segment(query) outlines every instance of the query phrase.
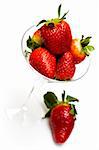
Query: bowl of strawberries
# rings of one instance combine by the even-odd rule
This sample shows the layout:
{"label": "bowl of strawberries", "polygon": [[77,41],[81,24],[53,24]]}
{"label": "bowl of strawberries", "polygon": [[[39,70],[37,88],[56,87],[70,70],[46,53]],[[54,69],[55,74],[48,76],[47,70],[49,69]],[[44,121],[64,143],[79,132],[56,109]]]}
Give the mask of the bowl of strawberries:
{"label": "bowl of strawberries", "polygon": [[70,26],[67,22],[66,20],[66,16],[68,12],[61,16],[61,5],[59,5],[58,10],[58,17],[53,19],[47,20],[43,20],[41,21],[35,26],[30,27],[24,34],[22,40],[22,51],[25,58],[30,66],[36,74],[43,77],[49,81],[53,82],[68,81],[74,81],[79,79],[83,77],[87,72],[89,68],[90,64],[90,57],[86,57],[90,55],[90,52],[94,50],[94,48],[91,44],[90,46],[90,42],[91,36],[85,37],[82,35],[81,39],[77,38],[73,39],[73,37]]}

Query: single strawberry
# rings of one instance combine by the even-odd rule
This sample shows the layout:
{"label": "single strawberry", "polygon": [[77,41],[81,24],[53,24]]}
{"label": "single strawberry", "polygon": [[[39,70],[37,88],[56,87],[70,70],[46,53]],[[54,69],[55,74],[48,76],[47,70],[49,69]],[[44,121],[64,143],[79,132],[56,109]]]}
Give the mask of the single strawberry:
{"label": "single strawberry", "polygon": [[56,74],[56,79],[63,80],[69,80],[74,76],[75,70],[76,69],[75,66],[72,54],[68,51],[69,52],[64,53],[63,56],[60,57],[57,63]]}
{"label": "single strawberry", "polygon": [[79,39],[73,39],[71,44],[71,48],[70,51],[73,56],[75,64],[78,64],[84,60],[86,56],[89,56],[90,52],[94,50],[94,47],[90,45],[89,45],[91,37],[84,38],[84,37],[83,35],[81,40]]}
{"label": "single strawberry", "polygon": [[53,54],[55,55],[59,55],[64,53],[70,49],[70,46],[72,41],[72,37],[71,30],[69,24],[65,21],[63,20],[66,19],[66,16],[68,12],[63,15],[64,16],[60,18],[61,4],[58,9],[58,18],[53,19],[49,20],[42,20],[38,25],[42,23],[46,23],[40,28],[41,32],[41,35],[43,39],[45,47]]}
{"label": "single strawberry", "polygon": [[41,36],[41,31],[39,29],[33,34],[32,38],[30,35],[27,41],[27,47],[33,50],[34,49],[35,49],[42,46],[43,44],[43,40]]}
{"label": "single strawberry", "polygon": [[49,110],[45,116],[44,118],[49,117],[49,122],[51,129],[53,138],[56,143],[61,144],[65,142],[67,140],[71,133],[74,127],[75,119],[76,121],[76,116],[77,112],[75,108],[75,105],[70,102],[78,101],[77,99],[72,97],[68,95],[67,96],[65,100],[65,90],[64,93],[62,95],[62,101],[58,101],[58,99],[55,94],[51,92],[47,92],[44,96],[44,101],[46,105]]}
{"label": "single strawberry", "polygon": [[40,47],[36,49],[30,54],[29,60],[29,64],[30,63],[32,67],[42,74],[46,76],[46,77],[53,78],[55,77],[56,65],[56,58],[45,49]]}

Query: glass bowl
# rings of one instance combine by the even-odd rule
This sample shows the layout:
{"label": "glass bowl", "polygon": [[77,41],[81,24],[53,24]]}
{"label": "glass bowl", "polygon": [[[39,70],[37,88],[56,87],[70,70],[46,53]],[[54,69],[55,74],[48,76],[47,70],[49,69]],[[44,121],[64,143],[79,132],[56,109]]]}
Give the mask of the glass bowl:
{"label": "glass bowl", "polygon": [[[22,38],[21,45],[23,55],[27,62],[30,68],[34,71],[36,75],[45,79],[49,82],[54,83],[52,82],[56,83],[55,82],[61,83],[59,82],[63,83],[61,82],[66,82],[69,80],[65,81],[60,81],[55,79],[51,79],[41,74],[37,71],[29,64],[29,60],[26,56],[26,51],[27,51],[31,52],[29,48],[27,47],[26,42],[30,35],[32,37],[34,33],[38,28],[39,27],[33,26],[32,26],[28,29],[27,29]],[[88,71],[90,66],[90,58],[91,60],[90,56],[88,57],[84,60],[84,61],[79,64],[76,65],[76,70],[74,75],[72,79],[68,81],[75,81],[80,79],[85,76],[85,75]]]}

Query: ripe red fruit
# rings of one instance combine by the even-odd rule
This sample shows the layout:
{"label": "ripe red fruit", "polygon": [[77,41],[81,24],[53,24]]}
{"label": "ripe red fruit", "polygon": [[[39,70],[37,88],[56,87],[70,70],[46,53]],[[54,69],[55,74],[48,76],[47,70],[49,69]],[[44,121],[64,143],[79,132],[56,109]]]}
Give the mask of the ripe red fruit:
{"label": "ripe red fruit", "polygon": [[53,54],[55,55],[59,55],[64,53],[70,49],[71,44],[72,40],[72,36],[70,27],[68,23],[63,20],[66,19],[66,16],[68,12],[63,15],[64,16],[60,18],[61,4],[58,9],[58,18],[53,19],[49,20],[45,21],[47,20],[42,20],[38,25],[42,23],[46,23],[40,28],[41,32],[41,35],[43,39],[45,47]]}
{"label": "ripe red fruit", "polygon": [[87,44],[91,43],[90,42],[90,38],[92,37],[88,37],[84,39],[84,37],[83,35],[81,40],[79,39],[73,39],[71,44],[71,48],[70,51],[73,56],[75,64],[78,64],[84,60],[86,56],[89,56],[90,52],[94,50],[94,47]]}
{"label": "ripe red fruit", "polygon": [[53,109],[51,113],[50,120],[50,124],[53,136],[54,139],[56,143],[64,143],[68,138],[71,133],[72,130],[74,126],[74,117],[71,113],[70,115],[71,106],[70,105],[60,104],[62,105],[58,105],[54,108]]}
{"label": "ripe red fruit", "polygon": [[67,53],[63,54],[62,58],[61,56],[57,63],[56,74],[56,79],[63,80],[70,80],[74,75],[76,67],[75,66],[72,54],[69,52],[65,52]]}
{"label": "ripe red fruit", "polygon": [[52,28],[52,26],[48,25],[46,25],[46,24],[42,26],[40,30],[41,30],[41,34],[43,38],[45,46],[51,53],[57,55],[62,54],[70,49],[71,41],[72,41],[72,37],[70,27],[68,23],[64,21],[61,21],[55,25],[55,22]]}
{"label": "ripe red fruit", "polygon": [[56,58],[45,49],[40,47],[36,49],[30,54],[29,62],[33,68],[34,68],[39,72],[47,77],[52,78],[52,80],[55,76],[56,66]]}
{"label": "ripe red fruit", "polygon": [[74,127],[74,123],[76,119],[76,116],[77,112],[75,108],[75,105],[74,104],[70,104],[70,102],[78,101],[77,99],[72,97],[68,95],[65,101],[65,90],[63,94],[62,93],[62,98],[63,98],[62,102],[58,101],[58,100],[55,94],[51,92],[47,92],[44,96],[44,101],[46,105],[50,110],[48,112],[45,116],[46,117],[51,117],[49,118],[49,122],[51,129],[53,138],[56,143],[61,144],[65,142],[67,140],[71,133]]}

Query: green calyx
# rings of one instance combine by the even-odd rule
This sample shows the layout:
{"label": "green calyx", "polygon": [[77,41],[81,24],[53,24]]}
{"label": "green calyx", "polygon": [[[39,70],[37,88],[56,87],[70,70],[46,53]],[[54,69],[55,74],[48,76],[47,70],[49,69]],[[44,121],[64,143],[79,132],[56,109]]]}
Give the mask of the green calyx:
{"label": "green calyx", "polygon": [[88,44],[90,43],[90,39],[93,37],[88,37],[84,38],[84,35],[82,35],[82,39],[80,41],[82,47],[82,51],[88,56],[90,55],[90,51],[91,53],[94,49],[95,50],[93,46]]}
{"label": "green calyx", "polygon": [[46,105],[48,109],[50,109],[56,105],[58,104],[58,99],[55,94],[51,92],[47,92],[44,96],[44,102]]}
{"label": "green calyx", "polygon": [[26,41],[27,47],[31,49],[32,51],[37,48],[41,46],[41,45],[37,43],[29,36],[28,40]]}
{"label": "green calyx", "polygon": [[47,20],[42,20],[36,25],[38,26],[43,23],[45,23],[47,27],[48,26],[53,27],[57,24],[61,22],[62,20],[66,19],[66,15],[67,15],[69,11],[68,11],[65,13],[64,14],[62,17],[60,17],[61,13],[61,5],[62,7],[61,3],[58,8],[58,17],[53,19]]}
{"label": "green calyx", "polygon": [[68,95],[67,96],[65,99],[65,91],[63,91],[62,96],[62,101],[59,101],[56,95],[52,92],[47,92],[44,96],[44,102],[48,109],[48,111],[45,115],[44,118],[49,117],[50,117],[51,110],[58,105],[70,105],[71,109],[70,112],[75,118],[75,116],[77,113],[76,109],[74,104],[71,104],[71,102],[73,102],[77,101],[78,103],[79,100],[75,98]]}

